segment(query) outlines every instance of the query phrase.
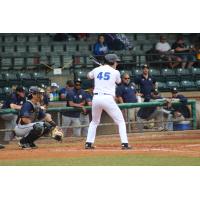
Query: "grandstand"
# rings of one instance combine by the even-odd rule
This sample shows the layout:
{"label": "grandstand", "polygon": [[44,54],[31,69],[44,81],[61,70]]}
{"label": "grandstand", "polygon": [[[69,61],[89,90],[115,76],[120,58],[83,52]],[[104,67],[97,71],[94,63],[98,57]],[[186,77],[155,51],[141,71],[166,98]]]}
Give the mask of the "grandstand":
{"label": "grandstand", "polygon": [[[21,84],[27,88],[28,88],[32,85],[39,85],[44,84],[49,86],[51,82],[57,82],[61,85],[65,85],[66,80],[79,77],[83,80],[85,89],[91,83],[86,80],[86,73],[94,67],[94,65],[89,58],[92,53],[92,47],[96,40],[98,34],[91,34],[86,41],[76,41],[69,33],[68,40],[62,41],[54,41],[53,34],[37,33],[12,33],[7,34],[3,32],[0,36],[0,95],[1,101],[5,96],[6,91],[5,88],[11,88],[12,86]],[[121,57],[120,70],[123,71],[129,71],[132,78],[139,74],[141,70],[140,66],[145,63],[148,63],[151,67],[151,74],[156,77],[160,91],[169,91],[170,88],[175,86],[184,91],[199,90],[200,86],[200,66],[198,62],[195,63],[191,69],[181,69],[180,67],[173,70],[169,68],[166,61],[156,60],[149,60],[146,52],[153,48],[156,42],[159,41],[159,34],[135,33],[125,34],[134,47],[132,50],[126,50],[114,51]],[[197,34],[184,34],[186,42],[190,42],[193,43],[195,38],[200,36]],[[176,40],[177,34],[173,34],[167,33],[168,41],[171,45]],[[54,69],[61,68],[62,70],[62,75],[54,75]]]}

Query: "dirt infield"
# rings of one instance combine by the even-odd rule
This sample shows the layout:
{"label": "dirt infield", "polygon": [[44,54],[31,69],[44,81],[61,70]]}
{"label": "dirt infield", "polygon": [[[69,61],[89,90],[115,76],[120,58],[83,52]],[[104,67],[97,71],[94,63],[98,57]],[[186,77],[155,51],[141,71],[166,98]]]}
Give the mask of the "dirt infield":
{"label": "dirt infield", "polygon": [[44,160],[52,158],[78,158],[100,156],[115,156],[138,155],[149,155],[166,157],[175,156],[182,156],[187,157],[200,158],[200,134],[196,131],[185,132],[181,132],[163,133],[151,133],[140,135],[142,134],[129,134],[129,140],[134,149],[130,150],[120,150],[120,144],[119,137],[116,133],[115,135],[97,136],[95,146],[96,144],[96,149],[92,150],[85,150],[84,148],[85,138],[76,138],[70,137],[65,139],[63,143],[56,143],[55,141],[47,139],[42,139],[37,142],[39,148],[34,150],[22,150],[18,148],[17,141],[14,141],[10,144],[6,146],[6,148],[0,151],[0,161],[28,160],[35,159],[40,159]]}

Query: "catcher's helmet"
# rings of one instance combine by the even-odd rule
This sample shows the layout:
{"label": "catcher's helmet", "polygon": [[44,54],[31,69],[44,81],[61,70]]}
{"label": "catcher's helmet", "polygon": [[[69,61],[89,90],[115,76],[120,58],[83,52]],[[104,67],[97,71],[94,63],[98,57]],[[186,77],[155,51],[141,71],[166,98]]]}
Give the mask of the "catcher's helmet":
{"label": "catcher's helmet", "polygon": [[29,95],[35,94],[33,95],[42,93],[45,91],[43,89],[36,86],[31,86],[33,87],[30,87],[29,91]]}
{"label": "catcher's helmet", "polygon": [[25,92],[25,88],[22,86],[17,86],[16,88],[16,92]]}

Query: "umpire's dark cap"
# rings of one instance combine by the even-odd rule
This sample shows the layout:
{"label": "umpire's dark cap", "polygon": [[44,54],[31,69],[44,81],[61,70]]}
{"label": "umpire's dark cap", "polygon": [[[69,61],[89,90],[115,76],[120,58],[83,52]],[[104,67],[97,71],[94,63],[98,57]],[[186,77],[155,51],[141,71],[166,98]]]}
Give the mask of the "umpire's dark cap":
{"label": "umpire's dark cap", "polygon": [[23,86],[17,86],[16,88],[16,92],[25,92],[25,90]]}
{"label": "umpire's dark cap", "polygon": [[145,65],[142,65],[142,69],[146,68],[149,69],[149,66],[147,64],[143,64]]}
{"label": "umpire's dark cap", "polygon": [[105,60],[110,63],[119,62],[120,60],[120,58],[115,54],[109,54],[105,55]]}
{"label": "umpire's dark cap", "polygon": [[178,93],[178,91],[176,87],[175,87],[171,89],[171,92],[175,94],[176,93]]}

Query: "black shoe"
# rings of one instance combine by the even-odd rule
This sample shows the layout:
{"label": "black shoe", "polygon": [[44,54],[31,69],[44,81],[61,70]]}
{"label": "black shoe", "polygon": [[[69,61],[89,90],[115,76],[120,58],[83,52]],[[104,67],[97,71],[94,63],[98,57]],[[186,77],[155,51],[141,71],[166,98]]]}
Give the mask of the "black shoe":
{"label": "black shoe", "polygon": [[31,149],[31,147],[29,143],[21,143],[20,140],[18,144],[20,148],[21,147],[23,149]]}
{"label": "black shoe", "polygon": [[92,143],[86,142],[85,145],[85,149],[96,149],[94,148],[96,147],[92,146]]}
{"label": "black shoe", "polygon": [[1,143],[0,145],[0,149],[6,148],[5,147],[5,145],[4,147]]}
{"label": "black shoe", "polygon": [[32,149],[37,149],[39,147],[34,143],[33,142],[29,144]]}
{"label": "black shoe", "polygon": [[129,143],[122,143],[121,146],[122,150],[131,149],[133,148],[127,144]]}

